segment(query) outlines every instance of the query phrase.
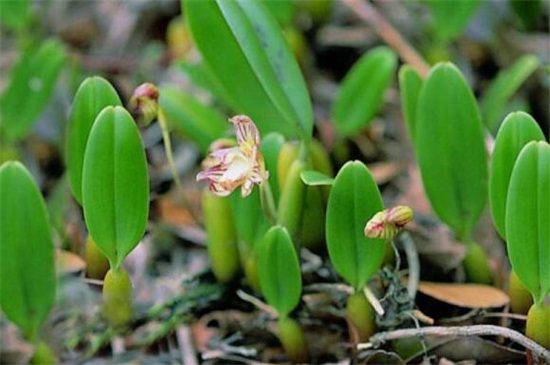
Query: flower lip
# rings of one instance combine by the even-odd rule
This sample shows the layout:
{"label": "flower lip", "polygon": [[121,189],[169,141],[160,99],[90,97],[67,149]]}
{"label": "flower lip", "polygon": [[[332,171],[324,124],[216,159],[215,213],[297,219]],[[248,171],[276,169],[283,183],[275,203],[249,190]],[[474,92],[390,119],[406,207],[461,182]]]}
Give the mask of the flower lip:
{"label": "flower lip", "polygon": [[268,178],[269,175],[265,168],[263,157],[259,151],[260,137],[259,133],[253,121],[248,117],[244,115],[238,115],[231,118],[228,122],[232,123],[235,130],[237,141],[237,146],[230,144],[225,140],[219,140],[214,142],[211,147],[211,153],[203,162],[203,170],[197,176],[197,181],[206,180],[211,191],[218,196],[226,196],[241,185],[241,194],[244,198],[251,193],[252,189],[255,184],[259,185]]}

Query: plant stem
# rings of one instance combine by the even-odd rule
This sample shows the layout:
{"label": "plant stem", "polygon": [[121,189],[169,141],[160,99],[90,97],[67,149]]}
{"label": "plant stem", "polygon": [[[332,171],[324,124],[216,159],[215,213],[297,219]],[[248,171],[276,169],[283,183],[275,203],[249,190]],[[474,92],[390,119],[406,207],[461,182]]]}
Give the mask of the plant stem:
{"label": "plant stem", "polygon": [[265,214],[269,221],[272,225],[276,224],[277,218],[277,211],[269,181],[265,180],[259,187],[260,191],[260,203]]}
{"label": "plant stem", "polygon": [[355,12],[360,18],[370,25],[375,32],[389,45],[396,50],[403,60],[408,63],[425,79],[430,71],[430,67],[426,62],[416,51],[386,19],[367,1],[357,0],[342,0],[342,2]]}
{"label": "plant stem", "polygon": [[165,150],[167,160],[172,176],[177,188],[181,193],[181,201],[188,212],[191,218],[196,225],[201,226],[197,217],[191,205],[188,201],[183,193],[183,187],[177,170],[175,164],[172,152],[172,148],[171,143],[167,121],[163,110],[160,104],[158,107],[157,118],[161,129]]}
{"label": "plant stem", "polygon": [[412,300],[414,300],[416,295],[420,278],[420,267],[418,253],[416,247],[410,233],[406,231],[400,234],[400,238],[406,255],[408,267],[408,277],[407,290]]}
{"label": "plant stem", "polygon": [[550,361],[550,351],[518,332],[508,328],[494,325],[474,325],[470,326],[465,326],[445,327],[439,326],[419,328],[403,329],[392,331],[378,333],[371,337],[367,343],[358,344],[358,350],[376,348],[388,341],[405,338],[424,336],[502,336],[515,342],[530,350],[533,354],[540,358]]}
{"label": "plant stem", "polygon": [[253,296],[240,289],[236,291],[237,296],[243,300],[253,305],[260,310],[268,314],[273,318],[276,319],[279,317],[277,311],[272,307]]}

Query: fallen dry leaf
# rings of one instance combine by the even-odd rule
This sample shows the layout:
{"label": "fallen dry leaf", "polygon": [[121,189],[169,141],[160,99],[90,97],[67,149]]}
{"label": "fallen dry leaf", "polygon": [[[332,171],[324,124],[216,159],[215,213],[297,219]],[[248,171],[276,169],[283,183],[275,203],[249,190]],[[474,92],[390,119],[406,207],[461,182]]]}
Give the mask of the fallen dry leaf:
{"label": "fallen dry leaf", "polygon": [[166,222],[170,224],[175,226],[179,226],[192,225],[193,221],[189,211],[176,201],[172,195],[161,196],[158,200],[158,207],[161,218]]}
{"label": "fallen dry leaf", "polygon": [[56,250],[56,262],[57,270],[66,274],[74,274],[82,271],[85,269],[86,265],[85,261],[79,256],[71,252],[63,250]]}
{"label": "fallen dry leaf", "polygon": [[476,284],[432,283],[434,282],[420,282],[418,290],[424,294],[449,304],[466,308],[492,308],[504,306],[509,303],[509,298],[505,292],[491,286]]}

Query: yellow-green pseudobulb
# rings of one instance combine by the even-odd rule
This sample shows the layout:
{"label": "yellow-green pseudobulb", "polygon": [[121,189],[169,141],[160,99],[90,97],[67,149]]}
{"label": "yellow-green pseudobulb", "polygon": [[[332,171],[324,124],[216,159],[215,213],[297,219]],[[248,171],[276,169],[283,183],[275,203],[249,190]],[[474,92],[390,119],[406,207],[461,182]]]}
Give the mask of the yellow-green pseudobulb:
{"label": "yellow-green pseudobulb", "polygon": [[280,318],[278,322],[279,338],[284,349],[290,361],[297,363],[308,363],[309,361],[308,349],[304,334],[301,328],[293,319],[286,317]]}
{"label": "yellow-green pseudobulb", "polygon": [[217,280],[224,283],[232,280],[238,273],[240,269],[238,246],[237,245],[237,236],[235,228],[230,205],[229,200],[224,197],[220,197],[215,195],[206,189],[203,193],[202,202],[205,228],[207,235],[207,243],[208,253],[211,263],[213,272]]}
{"label": "yellow-green pseudobulb", "polygon": [[377,329],[374,317],[374,312],[372,307],[362,292],[358,291],[353,294],[348,298],[346,310],[347,319],[350,327],[350,333],[355,334],[353,340],[359,342],[366,342],[370,337],[376,333]]}
{"label": "yellow-green pseudobulb", "polygon": [[544,303],[533,304],[529,310],[527,315],[526,334],[529,338],[550,350],[550,307]]}
{"label": "yellow-green pseudobulb", "polygon": [[467,249],[466,256],[464,260],[464,267],[468,281],[474,283],[490,285],[493,281],[493,276],[489,264],[488,258],[480,245],[474,242],[467,243]]}
{"label": "yellow-green pseudobulb", "polygon": [[110,267],[109,262],[105,255],[100,251],[92,237],[89,234],[86,242],[85,249],[86,271],[88,277],[94,279],[103,280]]}
{"label": "yellow-green pseudobulb", "polygon": [[44,365],[57,364],[58,361],[55,355],[47,344],[42,341],[40,341],[36,344],[33,355],[30,361],[31,364]]}
{"label": "yellow-green pseudobulb", "polygon": [[129,324],[132,317],[132,285],[128,274],[121,268],[116,268],[114,269],[110,269],[105,276],[103,290],[103,314],[109,324],[116,329],[122,329]]}
{"label": "yellow-green pseudobulb", "polygon": [[510,308],[512,312],[520,314],[527,314],[533,303],[533,299],[531,294],[525,287],[521,282],[517,276],[514,270],[511,270],[509,277],[509,282],[508,293],[510,300]]}

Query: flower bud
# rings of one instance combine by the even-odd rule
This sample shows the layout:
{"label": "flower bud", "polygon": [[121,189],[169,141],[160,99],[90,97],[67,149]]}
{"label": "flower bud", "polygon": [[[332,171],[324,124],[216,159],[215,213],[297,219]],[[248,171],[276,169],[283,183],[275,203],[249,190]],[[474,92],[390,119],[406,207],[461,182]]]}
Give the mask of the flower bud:
{"label": "flower bud", "polygon": [[405,225],[413,220],[413,212],[411,208],[407,206],[397,206],[376,213],[366,224],[364,232],[366,236],[370,238],[393,239]]}
{"label": "flower bud", "polygon": [[147,125],[153,121],[157,116],[159,92],[157,87],[151,83],[143,83],[135,89],[130,100],[129,107],[132,112],[140,117],[144,125]]}
{"label": "flower bud", "polygon": [[400,205],[395,207],[389,208],[387,211],[387,215],[386,219],[387,223],[394,224],[396,227],[401,228],[413,220],[413,212],[411,208],[407,206]]}

